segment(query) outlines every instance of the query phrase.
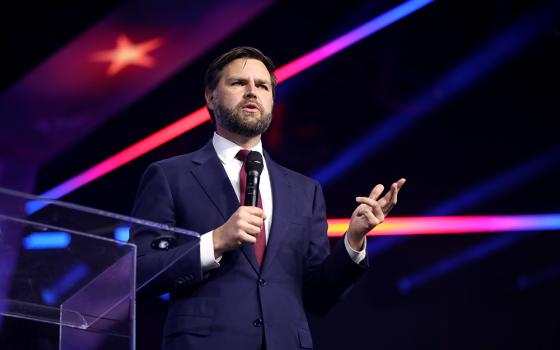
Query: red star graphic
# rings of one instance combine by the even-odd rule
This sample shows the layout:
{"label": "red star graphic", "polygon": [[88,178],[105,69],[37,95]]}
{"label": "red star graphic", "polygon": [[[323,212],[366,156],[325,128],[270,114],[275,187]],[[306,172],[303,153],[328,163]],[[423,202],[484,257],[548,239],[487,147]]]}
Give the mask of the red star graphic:
{"label": "red star graphic", "polygon": [[153,67],[155,63],[155,59],[147,54],[161,46],[163,40],[161,38],[157,38],[137,44],[133,44],[127,36],[122,34],[117,38],[115,50],[103,51],[92,54],[91,59],[94,61],[107,62],[111,62],[106,74],[112,77],[125,68],[130,65],[140,66],[149,68]]}

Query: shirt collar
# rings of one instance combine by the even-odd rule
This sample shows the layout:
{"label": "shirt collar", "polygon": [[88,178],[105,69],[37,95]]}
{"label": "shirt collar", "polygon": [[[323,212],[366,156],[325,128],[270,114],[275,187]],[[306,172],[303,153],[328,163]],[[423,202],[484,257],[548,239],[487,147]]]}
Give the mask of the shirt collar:
{"label": "shirt collar", "polygon": [[[223,164],[228,164],[235,159],[235,157],[239,151],[242,147],[223,137],[214,132],[212,142],[218,156]],[[259,139],[259,143],[249,150],[260,152],[259,153],[263,154],[262,143]]]}

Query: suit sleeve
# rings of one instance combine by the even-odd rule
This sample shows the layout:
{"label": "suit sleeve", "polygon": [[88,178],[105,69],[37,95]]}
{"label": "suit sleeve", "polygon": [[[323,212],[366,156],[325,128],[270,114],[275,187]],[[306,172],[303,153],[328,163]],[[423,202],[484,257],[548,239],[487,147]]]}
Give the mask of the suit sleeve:
{"label": "suit sleeve", "polygon": [[325,203],[320,185],[316,182],[313,202],[312,219],[309,244],[306,260],[306,271],[304,275],[304,285],[303,296],[306,309],[318,315],[324,315],[331,309],[345,291],[361,276],[366,272],[369,266],[367,257],[358,265],[350,258],[342,238],[336,245],[331,254],[327,234],[327,223]]}
{"label": "suit sleeve", "polygon": [[[182,288],[203,279],[200,257],[199,239],[170,231],[139,225],[131,225],[130,242],[136,244],[138,249],[137,264],[137,286],[142,288],[142,294],[162,294],[178,288]],[[175,207],[172,192],[167,178],[161,166],[156,163],[150,165],[142,177],[136,197],[132,213],[133,217],[152,221],[168,225],[172,227],[176,226]],[[176,243],[170,250],[153,249],[152,242],[164,235],[172,237]]]}

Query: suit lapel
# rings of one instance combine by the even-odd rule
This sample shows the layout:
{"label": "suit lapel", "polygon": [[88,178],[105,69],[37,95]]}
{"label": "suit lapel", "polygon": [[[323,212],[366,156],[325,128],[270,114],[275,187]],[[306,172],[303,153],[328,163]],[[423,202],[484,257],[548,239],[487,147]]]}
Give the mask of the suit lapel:
{"label": "suit lapel", "polygon": [[205,192],[211,201],[216,207],[226,221],[237,209],[239,205],[237,198],[221,162],[214,149],[211,140],[201,149],[197,153],[191,160],[199,166],[191,170],[193,175]]}
{"label": "suit lapel", "polygon": [[283,229],[286,218],[290,217],[290,198],[293,198],[292,193],[292,186],[287,182],[286,173],[279,165],[272,161],[265,151],[265,157],[269,173],[273,197],[273,216],[263,263],[262,270],[266,269],[273,261],[276,254],[286,238],[286,233]]}
{"label": "suit lapel", "polygon": [[[220,213],[225,221],[237,210],[240,204],[234,190],[221,162],[216,153],[213,146],[212,141],[210,141],[201,149],[197,153],[193,158],[193,162],[199,165],[191,171],[193,175]],[[254,271],[259,275],[259,269],[257,264],[253,246],[249,244],[243,244],[240,249],[250,263]]]}

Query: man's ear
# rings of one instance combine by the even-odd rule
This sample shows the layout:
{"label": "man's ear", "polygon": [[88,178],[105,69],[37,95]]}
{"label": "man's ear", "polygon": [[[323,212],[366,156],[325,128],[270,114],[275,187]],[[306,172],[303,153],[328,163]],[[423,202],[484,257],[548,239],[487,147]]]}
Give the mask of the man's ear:
{"label": "man's ear", "polygon": [[209,109],[214,110],[214,100],[213,91],[208,89],[205,89],[205,99]]}

